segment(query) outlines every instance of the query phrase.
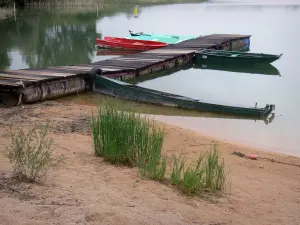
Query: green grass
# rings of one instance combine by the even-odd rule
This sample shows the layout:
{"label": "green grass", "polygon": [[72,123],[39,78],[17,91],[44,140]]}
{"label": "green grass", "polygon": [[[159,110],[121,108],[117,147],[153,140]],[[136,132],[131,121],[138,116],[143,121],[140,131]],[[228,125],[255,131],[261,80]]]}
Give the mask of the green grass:
{"label": "green grass", "polygon": [[180,187],[183,192],[193,195],[195,194],[198,195],[204,192],[208,192],[213,193],[219,191],[223,191],[225,186],[225,182],[224,161],[220,159],[219,153],[216,145],[212,145],[210,151],[200,154],[198,159],[195,165],[191,165],[187,166],[186,160],[174,157],[173,162],[171,177],[171,183]]}
{"label": "green grass", "polygon": [[195,165],[188,164],[185,158],[173,156],[169,175],[167,172],[167,165],[170,160],[166,155],[162,155],[162,151],[164,138],[164,131],[160,129],[155,128],[154,124],[147,117],[143,117],[139,114],[131,111],[119,111],[114,104],[106,103],[98,109],[97,113],[91,118],[91,125],[94,147],[94,151],[96,156],[105,158],[103,159],[111,164],[124,165],[131,167],[138,167],[141,175],[146,178],[158,181],[171,183],[185,193],[192,195],[199,195],[205,192],[214,193],[218,191],[223,191],[225,186],[225,180],[224,163],[221,159],[216,145],[212,145],[210,150],[205,152],[200,155]]}
{"label": "green grass", "polygon": [[104,160],[112,164],[122,165],[131,166],[129,167],[137,166],[141,168],[141,173],[145,176],[156,178],[162,177],[162,171],[158,165],[161,160],[161,154],[164,137],[164,133],[163,131],[152,126],[151,122],[148,118],[144,118],[139,114],[129,111],[119,111],[112,105],[108,104],[104,104],[104,106],[98,108],[97,114],[92,117],[91,124],[95,155],[104,158]]}

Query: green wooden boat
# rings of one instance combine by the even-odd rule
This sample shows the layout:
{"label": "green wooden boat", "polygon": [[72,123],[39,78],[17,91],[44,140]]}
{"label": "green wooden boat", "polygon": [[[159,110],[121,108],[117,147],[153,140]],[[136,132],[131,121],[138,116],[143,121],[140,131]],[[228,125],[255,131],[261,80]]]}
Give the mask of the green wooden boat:
{"label": "green wooden boat", "polygon": [[265,54],[261,53],[253,53],[234,51],[227,51],[208,49],[202,49],[204,50],[199,50],[195,52],[196,56],[196,61],[198,62],[211,61],[209,62],[215,61],[213,62],[234,63],[253,64],[270,63],[274,62],[282,56],[282,54],[278,55]]}
{"label": "green wooden boat", "polygon": [[181,35],[163,34],[156,34],[140,32],[136,33],[132,31],[128,31],[130,32],[130,35],[125,37],[130,39],[145,40],[158,41],[170,44],[174,44],[187,40],[196,38],[199,36],[185,36]]}
{"label": "green wooden boat", "polygon": [[117,80],[106,77],[100,75],[96,75],[95,86],[94,91],[110,96],[117,97],[129,100],[160,105],[175,107],[186,109],[195,110],[218,113],[225,114],[236,115],[255,118],[267,118],[275,108],[275,105],[268,105],[264,108],[251,107],[233,106],[224,105],[211,103],[207,102],[202,102],[198,100],[191,98],[150,89],[130,84]]}

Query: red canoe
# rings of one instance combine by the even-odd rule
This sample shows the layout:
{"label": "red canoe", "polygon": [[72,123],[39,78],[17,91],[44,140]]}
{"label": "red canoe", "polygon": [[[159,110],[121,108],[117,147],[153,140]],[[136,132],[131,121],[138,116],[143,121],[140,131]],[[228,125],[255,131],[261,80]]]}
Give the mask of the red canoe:
{"label": "red canoe", "polygon": [[98,46],[98,47],[107,48],[114,48],[125,49],[144,50],[148,50],[155,49],[168,46],[168,44],[166,43],[156,41],[138,40],[124,38],[110,37],[105,37],[104,40],[97,38],[96,37],[96,42]]}

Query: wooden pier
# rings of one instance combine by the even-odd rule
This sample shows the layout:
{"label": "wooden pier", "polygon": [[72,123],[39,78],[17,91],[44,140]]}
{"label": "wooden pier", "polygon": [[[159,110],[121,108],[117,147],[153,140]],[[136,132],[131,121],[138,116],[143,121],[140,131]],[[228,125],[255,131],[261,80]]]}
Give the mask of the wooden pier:
{"label": "wooden pier", "polygon": [[130,54],[88,64],[63,66],[34,69],[8,70],[0,72],[0,104],[11,106],[22,104],[31,103],[59,97],[84,91],[92,88],[92,83],[91,78],[97,69],[102,69],[103,75],[120,80],[126,80],[147,75],[170,68],[176,68],[192,61],[195,55],[195,51],[199,49],[208,48],[230,50],[242,48],[249,44],[250,35],[211,34],[213,35],[201,36],[195,39],[189,40],[162,48],[135,54]]}

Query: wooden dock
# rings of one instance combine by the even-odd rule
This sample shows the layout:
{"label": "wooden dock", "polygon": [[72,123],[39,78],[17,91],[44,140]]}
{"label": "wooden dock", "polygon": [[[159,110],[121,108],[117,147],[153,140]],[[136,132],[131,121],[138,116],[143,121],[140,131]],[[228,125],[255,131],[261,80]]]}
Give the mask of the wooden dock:
{"label": "wooden dock", "polygon": [[166,47],[149,51],[142,52],[135,54],[130,54],[88,64],[63,66],[34,69],[8,70],[0,72],[0,104],[11,106],[22,104],[31,103],[59,97],[84,91],[92,88],[91,78],[95,69],[101,69],[104,76],[106,76],[121,80],[126,80],[150,74],[170,68],[176,68],[192,61],[195,55],[195,51],[204,48],[209,48],[229,50],[242,48],[249,44],[250,35],[211,34],[213,35],[202,36]]}

